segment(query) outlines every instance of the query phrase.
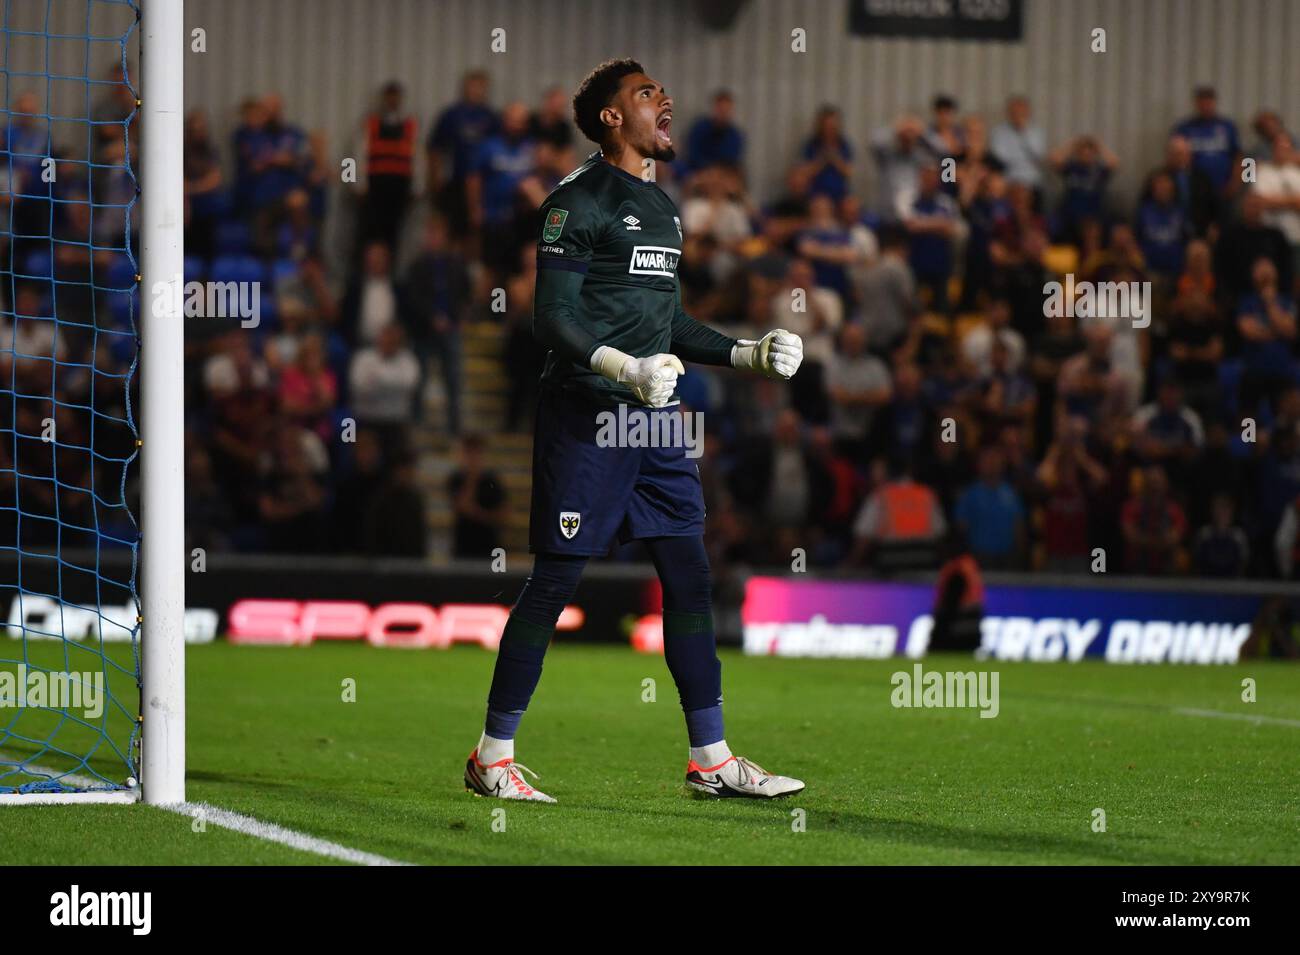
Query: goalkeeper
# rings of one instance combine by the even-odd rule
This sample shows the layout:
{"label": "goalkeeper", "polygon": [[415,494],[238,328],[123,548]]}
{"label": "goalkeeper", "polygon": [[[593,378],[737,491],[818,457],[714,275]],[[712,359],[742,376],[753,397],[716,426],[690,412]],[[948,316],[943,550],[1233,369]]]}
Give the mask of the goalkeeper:
{"label": "goalkeeper", "polygon": [[[488,699],[485,729],[465,768],[466,787],[483,796],[554,802],[526,781],[513,757],[516,731],[537,685],[559,615],[574,593],[588,558],[607,554],[615,541],[644,540],[662,583],[665,660],[678,688],[689,739],[686,785],[714,796],[775,797],[803,790],[802,781],[772,774],[730,751],[723,733],[721,674],[713,630],[709,568],[702,536],[705,516],[699,471],[683,447],[606,447],[597,442],[599,412],[623,402],[653,418],[678,414],[675,387],[685,361],[728,366],[788,380],[803,359],[800,337],[778,329],[755,341],[738,341],[696,322],[683,311],[676,273],[683,236],[677,208],[653,181],[653,163],[674,158],[671,134],[672,98],[633,60],[603,62],[583,80],[573,99],[575,123],[600,149],[558,185],[543,204],[534,310],[534,332],[549,348],[535,425],[530,537],[535,563],[504,628]],[[679,433],[651,419],[652,434]]]}

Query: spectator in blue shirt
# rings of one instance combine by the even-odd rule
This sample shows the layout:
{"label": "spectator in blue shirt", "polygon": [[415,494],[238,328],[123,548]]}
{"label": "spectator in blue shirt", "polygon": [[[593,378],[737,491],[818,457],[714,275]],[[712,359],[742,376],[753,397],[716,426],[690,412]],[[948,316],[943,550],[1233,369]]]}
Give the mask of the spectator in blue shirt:
{"label": "spectator in blue shirt", "polygon": [[1058,239],[1075,243],[1079,243],[1081,222],[1091,219],[1103,220],[1105,216],[1105,192],[1113,173],[1119,162],[1118,157],[1095,137],[1084,135],[1071,140],[1050,156],[1050,163],[1061,179],[1063,191],[1055,232]]}
{"label": "spectator in blue shirt", "polygon": [[1241,386],[1242,412],[1248,415],[1254,414],[1259,400],[1266,397],[1275,402],[1277,394],[1295,382],[1294,347],[1297,335],[1296,308],[1291,298],[1279,291],[1277,269],[1271,260],[1259,257],[1252,266],[1253,293],[1243,297],[1237,309],[1237,328],[1242,341],[1243,374]]}
{"label": "spectator in blue shirt", "polygon": [[995,569],[1010,569],[1019,566],[1024,544],[1024,506],[1019,495],[1005,479],[1005,461],[1003,452],[998,446],[987,446],[980,452],[978,468],[979,480],[967,488],[958,498],[954,511],[957,523],[967,535],[971,550],[983,566]]}
{"label": "spectator in blue shirt", "polygon": [[[942,93],[932,100],[932,122],[925,132],[923,140],[937,162],[948,157],[957,160],[964,158],[966,150],[965,134],[958,121],[958,104],[955,98]],[[956,188],[946,188],[945,190],[955,195]],[[956,182],[947,185],[955,187]]]}
{"label": "spectator in blue shirt", "polygon": [[1019,356],[1013,354],[1011,347],[1005,338],[995,338],[992,345],[990,373],[979,381],[980,401],[978,409],[983,426],[991,433],[1000,427],[1023,428],[1033,415],[1036,401],[1036,392],[1032,381],[1016,367]]}
{"label": "spectator in blue shirt", "polygon": [[925,147],[942,168],[946,163],[953,168],[953,175],[941,177],[941,190],[959,200],[962,195],[955,167],[966,161],[968,152],[966,131],[958,116],[959,105],[956,99],[946,94],[938,94],[932,101],[932,119],[924,134]]}
{"label": "spectator in blue shirt", "polygon": [[1250,564],[1251,551],[1248,538],[1244,530],[1235,520],[1236,503],[1230,495],[1220,494],[1213,498],[1211,508],[1211,521],[1198,532],[1193,545],[1193,562],[1197,573],[1202,576],[1221,577],[1242,577]]}
{"label": "spectator in blue shirt", "polygon": [[931,289],[931,308],[942,313],[948,310],[948,281],[953,271],[954,241],[960,234],[962,223],[959,206],[954,198],[941,190],[939,166],[931,164],[921,168],[916,195],[900,211],[902,222],[911,237],[910,264],[918,285]]}
{"label": "spectator in blue shirt", "polygon": [[261,175],[253,191],[253,205],[258,210],[275,208],[290,191],[303,184],[307,160],[307,137],[300,128],[285,121],[283,115],[283,102],[279,94],[268,94],[263,100],[266,122],[263,132],[263,148],[258,157],[262,164]]}
{"label": "spectator in blue shirt", "polygon": [[234,199],[237,212],[246,213],[251,212],[253,192],[257,177],[261,174],[262,160],[268,141],[265,109],[261,100],[250,98],[242,102],[240,110],[240,122],[232,134],[232,144],[235,157],[235,172]]}
{"label": "spectator in blue shirt", "polygon": [[837,108],[828,105],[820,108],[817,115],[813,135],[804,143],[803,156],[811,179],[809,193],[828,196],[837,203],[849,190],[852,174],[852,146],[842,132],[841,114]]}
{"label": "spectator in blue shirt", "polygon": [[468,228],[469,215],[465,200],[464,183],[474,166],[480,144],[499,129],[497,115],[488,104],[489,78],[485,70],[474,70],[467,73],[462,82],[461,99],[442,111],[430,132],[426,142],[428,181],[436,206],[447,216],[454,234],[462,233]]}
{"label": "spectator in blue shirt", "polygon": [[798,253],[812,262],[817,286],[833,289],[846,303],[849,297],[849,282],[848,267],[858,260],[858,250],[854,247],[849,229],[840,222],[836,214],[836,206],[827,195],[813,195],[809,205],[809,219],[807,227],[800,235],[797,244]]}
{"label": "spectator in blue shirt", "polygon": [[[206,259],[213,255],[216,226],[229,204],[218,150],[212,136],[207,113],[199,107],[186,112],[183,161],[187,212],[185,234],[186,253]],[[80,189],[84,193],[84,183]]]}
{"label": "spectator in blue shirt", "polygon": [[276,232],[276,254],[278,258],[299,261],[319,253],[319,228],[311,214],[309,193],[305,189],[297,188],[286,195],[283,204],[283,219]]}
{"label": "spectator in blue shirt", "polygon": [[[17,96],[3,132],[5,167],[0,169],[0,188],[14,197],[11,209],[4,210],[5,232],[14,238],[16,256],[5,253],[6,268],[18,271],[12,263],[21,261],[26,248],[43,251],[49,249],[48,240],[41,237],[50,235],[52,183],[42,180],[44,158],[53,156],[50,140],[52,122],[41,114],[41,107],[34,93],[25,91]],[[87,172],[83,169],[78,173],[84,181]]]}
{"label": "spectator in blue shirt", "polygon": [[1172,135],[1166,144],[1165,161],[1158,171],[1165,172],[1173,179],[1178,203],[1185,213],[1198,237],[1207,237],[1214,228],[1216,236],[1221,203],[1217,189],[1205,172],[1195,166],[1193,155],[1189,141],[1181,135]]}
{"label": "spectator in blue shirt", "polygon": [[440,364],[445,391],[448,429],[453,435],[460,432],[463,370],[461,330],[472,299],[472,281],[467,262],[452,245],[447,221],[436,214],[426,224],[423,248],[407,268],[399,292],[402,317],[414,349],[427,373],[434,356]]}
{"label": "spectator in blue shirt", "polygon": [[515,102],[506,106],[502,113],[500,133],[489,137],[480,144],[466,182],[466,195],[470,224],[475,231],[482,230],[484,260],[513,272],[521,240],[521,184],[536,172],[536,144],[529,134],[529,111],[523,103]]}
{"label": "spectator in blue shirt", "polygon": [[980,294],[990,290],[994,268],[991,253],[991,247],[995,237],[1009,235],[1013,230],[1014,212],[1007,197],[1006,181],[998,168],[981,164],[970,167],[969,171],[979,177],[974,194],[966,206],[965,213],[968,226],[962,285],[962,299],[959,306],[962,311],[976,310]]}
{"label": "spectator in blue shirt", "polygon": [[1167,377],[1159,384],[1155,401],[1139,408],[1131,420],[1132,448],[1136,458],[1147,464],[1158,464],[1164,467],[1175,486],[1186,487],[1192,480],[1192,469],[1205,444],[1204,429],[1200,416],[1185,403],[1182,387],[1173,377]]}
{"label": "spectator in blue shirt", "polygon": [[1140,204],[1135,222],[1135,232],[1148,269],[1161,279],[1170,283],[1175,281],[1183,268],[1186,244],[1191,234],[1190,222],[1177,200],[1177,193],[1172,176],[1159,171],[1152,179],[1149,197]]}
{"label": "spectator in blue shirt", "polygon": [[[1248,492],[1256,530],[1266,540],[1272,539],[1283,522],[1287,511],[1300,496],[1300,447],[1295,430],[1273,430],[1268,447],[1260,455],[1253,469],[1254,475]],[[1284,576],[1293,577],[1294,569]]]}
{"label": "spectator in blue shirt", "polygon": [[1235,195],[1242,183],[1238,173],[1242,151],[1235,123],[1217,114],[1217,94],[1211,86],[1200,86],[1194,92],[1195,114],[1175,125],[1172,132],[1187,139],[1192,149],[1194,165],[1205,173],[1219,192],[1226,196]]}
{"label": "spectator in blue shirt", "polygon": [[689,173],[714,165],[741,166],[744,152],[744,136],[734,122],[734,98],[728,90],[720,90],[714,95],[710,114],[699,118],[691,127],[688,134],[686,153],[686,166]]}

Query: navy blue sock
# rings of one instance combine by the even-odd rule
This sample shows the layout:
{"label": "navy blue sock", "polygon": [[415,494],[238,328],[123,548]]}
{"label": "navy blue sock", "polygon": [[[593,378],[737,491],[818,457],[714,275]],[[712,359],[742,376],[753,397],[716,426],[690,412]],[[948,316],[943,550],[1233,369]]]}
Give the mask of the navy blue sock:
{"label": "navy blue sock", "polygon": [[561,612],[574,593],[587,558],[539,555],[503,631],[489,693],[484,732],[497,739],[513,739],[541,676],[544,658]]}
{"label": "navy blue sock", "polygon": [[665,610],[663,616],[665,661],[675,681],[686,720],[690,746],[703,746],[718,742],[724,738],[721,687],[721,665],[716,655],[716,646],[711,614]]}
{"label": "navy blue sock", "polygon": [[484,730],[487,736],[502,740],[513,740],[524,715],[525,710],[505,711],[499,711],[488,708]]}
{"label": "navy blue sock", "polygon": [[691,746],[703,746],[721,741],[724,737],[722,710],[721,664],[716,655],[716,642],[711,611],[711,584],[708,561],[701,537],[654,539],[646,542],[660,578],[664,597],[663,629],[665,661],[678,689]]}
{"label": "navy blue sock", "polygon": [[707,746],[722,741],[725,736],[721,703],[713,706],[685,712],[689,743],[691,747]]}
{"label": "navy blue sock", "polygon": [[555,628],[539,626],[512,613],[506,624],[499,647],[489,696],[485,732],[495,738],[508,740],[513,738],[542,673],[544,657]]}

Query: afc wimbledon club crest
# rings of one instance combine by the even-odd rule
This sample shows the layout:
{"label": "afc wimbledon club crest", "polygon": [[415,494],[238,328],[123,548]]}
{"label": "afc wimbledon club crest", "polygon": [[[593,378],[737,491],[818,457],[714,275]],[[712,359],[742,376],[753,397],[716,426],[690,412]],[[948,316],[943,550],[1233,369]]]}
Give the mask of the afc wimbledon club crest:
{"label": "afc wimbledon club crest", "polygon": [[559,525],[562,533],[566,539],[573,539],[579,530],[580,520],[580,514],[576,512],[561,512],[559,516]]}
{"label": "afc wimbledon club crest", "polygon": [[567,210],[555,208],[548,213],[542,235],[543,241],[550,243],[556,241],[561,234],[568,214]]}
{"label": "afc wimbledon club crest", "polygon": [[674,216],[673,219],[677,230],[679,234],[679,240],[683,239],[682,227],[680,218],[678,216]]}

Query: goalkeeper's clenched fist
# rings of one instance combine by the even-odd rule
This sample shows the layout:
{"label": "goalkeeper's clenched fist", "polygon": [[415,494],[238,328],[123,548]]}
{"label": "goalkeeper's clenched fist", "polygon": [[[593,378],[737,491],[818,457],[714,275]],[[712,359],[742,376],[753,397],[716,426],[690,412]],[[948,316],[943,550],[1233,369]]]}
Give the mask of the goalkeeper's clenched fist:
{"label": "goalkeeper's clenched fist", "polygon": [[[662,353],[645,358],[636,358],[610,346],[599,346],[591,356],[590,367],[608,379],[628,385],[637,400],[653,408],[661,408],[669,401],[675,390],[678,377],[684,373],[684,366],[674,354]],[[788,380],[796,373],[802,362],[803,350],[801,337],[784,329],[775,329],[759,340],[738,340],[731,350],[732,367],[755,371],[770,378]]]}
{"label": "goalkeeper's clenched fist", "polygon": [[797,371],[803,359],[803,349],[801,337],[783,329],[777,329],[770,332],[759,341],[739,340],[732,350],[732,367],[751,370],[771,378],[790,379]]}
{"label": "goalkeeper's clenched fist", "polygon": [[663,408],[675,392],[678,377],[684,373],[684,366],[675,355],[663,353],[644,358],[635,358],[609,346],[601,346],[592,354],[591,368],[607,378],[629,386],[637,400],[653,408]]}

